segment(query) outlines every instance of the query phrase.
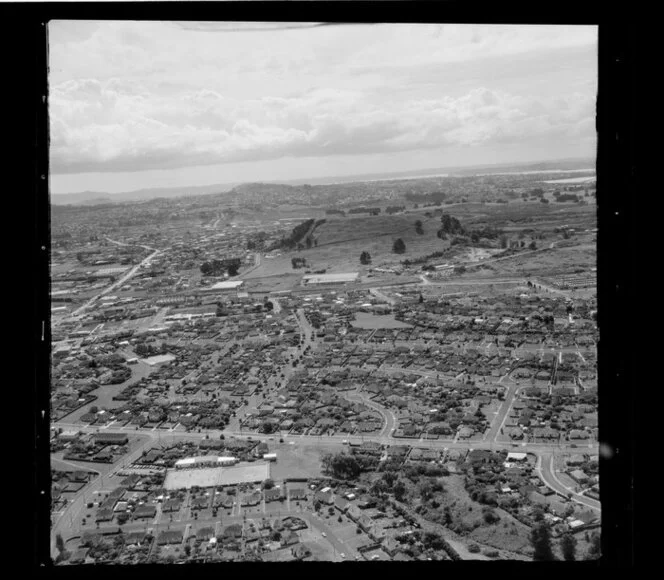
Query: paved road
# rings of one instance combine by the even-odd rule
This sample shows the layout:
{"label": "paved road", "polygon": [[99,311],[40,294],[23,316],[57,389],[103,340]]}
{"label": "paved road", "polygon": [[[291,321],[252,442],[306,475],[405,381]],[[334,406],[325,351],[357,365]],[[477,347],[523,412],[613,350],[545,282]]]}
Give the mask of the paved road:
{"label": "paved road", "polygon": [[[105,481],[104,476],[100,476],[87,485],[81,493],[74,497],[62,512],[54,517],[51,533],[51,554],[54,559],[58,553],[55,543],[55,538],[57,533],[61,533],[66,540],[67,535],[64,531],[73,521],[78,519],[82,510],[86,508],[86,503],[95,493],[102,489],[107,479]],[[111,472],[120,468],[124,465],[132,463],[137,460],[145,449],[153,444],[153,438],[150,436],[140,443],[128,454],[120,458],[113,464]]]}
{"label": "paved road", "polygon": [[[297,515],[307,521],[312,528],[316,529],[320,532],[326,534],[326,540],[332,545],[336,552],[336,561],[349,560],[355,560],[357,556],[361,557],[360,553],[337,537],[332,527],[325,523],[323,519],[312,513],[302,512]],[[339,516],[335,511],[334,517],[335,519]],[[345,556],[343,559],[339,556],[342,554]]]}
{"label": "paved road", "polygon": [[[345,440],[357,445],[367,441],[376,441],[384,445],[408,445],[433,449],[459,449],[463,450],[482,449],[496,450],[513,448],[518,445],[492,441],[462,441],[442,440],[416,441],[412,439],[396,438],[387,435],[375,436],[339,435],[322,437],[318,436],[292,436],[284,435],[283,439],[296,445],[312,445],[323,447],[339,448]],[[556,478],[552,465],[554,451],[561,453],[578,453],[580,448],[565,444],[546,444],[523,443],[518,446],[519,451],[538,455],[537,471],[544,483],[556,492],[566,496],[571,493],[574,501],[596,510],[600,509],[599,502],[575,493],[567,488]],[[135,429],[131,434],[148,436],[129,453],[111,465],[111,470],[105,477],[138,459],[144,450],[153,445],[156,439],[163,441],[185,439],[203,440],[207,435],[212,439],[220,437],[221,431],[197,432],[177,432],[142,429]],[[59,532],[63,532],[73,520],[77,520],[88,499],[104,486],[104,477],[99,477],[93,481],[59,514],[54,514],[54,519],[51,536],[51,551],[54,558],[57,554],[55,543],[55,535]],[[268,441],[280,435],[273,435],[232,431],[227,430],[223,432],[226,437],[249,436],[255,440]],[[87,433],[96,432],[100,428],[61,423],[58,426]],[[335,548],[348,554],[354,554],[347,546],[340,543]],[[320,523],[319,529],[325,530]]]}
{"label": "paved road", "polygon": [[597,511],[601,509],[600,502],[577,493],[573,490],[563,485],[556,476],[554,466],[554,455],[551,453],[544,453],[538,456],[537,464],[535,469],[545,485],[557,493],[569,497],[574,501],[585,506]]}
{"label": "paved road", "polygon": [[64,322],[70,322],[77,319],[86,310],[99,298],[104,295],[107,294],[123,284],[137,273],[141,267],[150,263],[151,260],[156,256],[161,253],[161,250],[156,250],[116,281],[86,302],[67,317],[60,320],[53,324],[55,326]]}
{"label": "paved road", "polygon": [[485,437],[486,440],[495,442],[498,437],[511,408],[514,401],[514,398],[519,387],[517,383],[507,378],[509,374],[502,377],[499,381],[502,385],[504,381],[509,381],[509,384],[505,398],[496,416],[492,421],[491,426]]}
{"label": "paved road", "polygon": [[376,287],[369,288],[369,292],[376,297],[387,302],[392,305],[396,304],[397,300],[394,298],[388,296],[383,293]]}
{"label": "paved road", "polygon": [[381,437],[390,436],[396,427],[397,420],[394,414],[391,410],[384,407],[370,400],[365,393],[355,393],[355,394],[348,395],[347,399],[351,400],[360,401],[372,409],[380,413],[384,421],[384,425],[379,435]]}
{"label": "paved road", "polygon": [[[498,450],[518,447],[520,452],[526,452],[538,455],[544,453],[578,453],[582,453],[586,449],[597,450],[596,444],[591,444],[587,447],[571,443],[517,443],[490,441],[457,441],[439,439],[419,442],[413,438],[398,438],[390,436],[362,435],[335,435],[317,436],[313,435],[263,434],[255,432],[228,430],[221,431],[217,430],[195,432],[175,431],[154,429],[134,429],[121,431],[129,434],[146,435],[154,439],[158,438],[163,441],[180,438],[193,439],[204,439],[208,434],[211,439],[217,439],[223,433],[225,437],[251,438],[255,440],[266,441],[280,437],[287,441],[292,441],[296,444],[340,446],[345,441],[355,444],[372,441],[387,445],[407,445],[437,449],[491,449]],[[100,428],[93,426],[85,426],[63,423],[57,423],[58,427],[68,430],[75,430],[87,433],[97,432]],[[109,432],[115,431],[111,428]]]}

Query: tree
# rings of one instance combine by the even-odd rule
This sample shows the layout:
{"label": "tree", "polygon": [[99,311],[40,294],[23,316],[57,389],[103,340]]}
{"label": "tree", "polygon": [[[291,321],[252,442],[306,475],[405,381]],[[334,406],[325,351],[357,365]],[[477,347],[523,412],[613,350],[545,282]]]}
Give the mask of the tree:
{"label": "tree", "polygon": [[532,240],[528,247],[529,247],[530,250],[535,250],[537,249],[537,245],[535,241],[533,240]]}
{"label": "tree", "polygon": [[419,493],[423,501],[427,501],[431,498],[433,494],[433,490],[431,484],[426,480],[419,483],[417,487]]}
{"label": "tree", "polygon": [[393,245],[392,252],[397,254],[401,254],[405,253],[406,249],[406,247],[404,241],[400,238],[394,241]]}
{"label": "tree", "polygon": [[371,263],[371,257],[368,251],[363,251],[360,256],[360,263],[364,265],[367,265]]}
{"label": "tree", "polygon": [[425,548],[429,549],[440,550],[444,549],[445,543],[442,537],[438,533],[432,532],[425,532],[422,540]]}
{"label": "tree", "polygon": [[506,235],[502,235],[500,238],[500,246],[502,249],[506,249],[508,244],[508,240]]}
{"label": "tree", "polygon": [[56,548],[59,550],[57,551],[61,553],[63,552],[65,548],[64,541],[62,536],[59,532],[56,536]]}
{"label": "tree", "polygon": [[535,561],[551,561],[555,560],[551,545],[551,534],[549,524],[544,521],[542,521],[532,529],[530,537],[531,544],[534,550],[533,559]]}
{"label": "tree", "polygon": [[590,539],[590,545],[588,551],[588,555],[589,559],[595,559],[600,557],[601,553],[601,541],[599,533],[594,533]]}
{"label": "tree", "polygon": [[361,467],[357,460],[353,456],[343,453],[336,454],[327,453],[322,458],[323,467],[325,471],[340,479],[351,479],[357,477],[361,471]]}
{"label": "tree", "polygon": [[442,234],[457,234],[464,235],[465,231],[463,227],[457,218],[455,218],[448,214],[441,214],[441,228],[439,231],[439,236],[437,236],[442,238]]}
{"label": "tree", "polygon": [[563,556],[566,561],[574,561],[576,558],[576,549],[577,541],[575,537],[569,533],[565,533],[561,538],[560,545]]}
{"label": "tree", "polygon": [[395,497],[398,501],[402,501],[405,495],[406,491],[406,487],[404,483],[399,479],[394,485],[392,490]]}
{"label": "tree", "polygon": [[415,223],[415,228],[416,232],[418,235],[422,235],[424,234],[422,221],[421,220],[417,220]]}

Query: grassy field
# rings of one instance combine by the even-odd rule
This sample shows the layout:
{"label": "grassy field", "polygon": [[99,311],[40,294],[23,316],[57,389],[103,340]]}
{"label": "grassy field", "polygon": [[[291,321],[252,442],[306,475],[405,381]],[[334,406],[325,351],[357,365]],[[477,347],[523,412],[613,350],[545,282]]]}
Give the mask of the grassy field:
{"label": "grassy field", "polygon": [[504,511],[496,508],[494,512],[502,518],[495,524],[490,525],[485,523],[482,516],[482,504],[473,501],[465,490],[462,477],[453,475],[444,479],[446,491],[445,505],[449,505],[455,524],[468,528],[469,532],[462,534],[467,540],[472,540],[479,544],[514,553],[528,554],[530,550],[529,533],[529,528]]}
{"label": "grassy field", "polygon": [[582,268],[587,271],[596,266],[596,249],[583,249],[573,247],[569,248],[556,248],[549,252],[538,253],[491,264],[497,275],[530,274],[550,275],[556,271],[571,271],[576,268]]}
{"label": "grassy field", "polygon": [[[317,245],[308,250],[287,252],[277,258],[263,259],[261,265],[246,276],[249,288],[269,289],[271,285],[278,284],[278,289],[286,289],[293,284],[293,280],[274,278],[287,273],[297,281],[305,271],[324,270],[329,273],[358,271],[364,277],[372,267],[393,266],[407,259],[418,258],[449,247],[449,241],[440,240],[436,234],[439,227],[439,216],[425,217],[432,208],[422,208],[406,213],[391,215],[339,217],[327,216],[326,222],[315,230]],[[595,226],[595,206],[551,205],[518,202],[507,204],[464,204],[442,209],[460,220],[467,230],[489,226],[504,229],[510,238],[516,239],[517,232],[527,228],[546,235],[537,242],[539,248],[561,238],[551,230],[563,226],[575,227],[579,232]],[[557,250],[550,256],[548,252],[496,263],[481,271],[488,276],[526,272],[539,272],[555,267],[581,267],[594,261],[594,241],[587,236],[574,244],[585,242],[585,246]],[[456,260],[467,261],[490,258],[491,250],[474,248],[464,253],[464,257],[458,256]],[[392,243],[398,238],[402,238],[407,248],[404,254],[397,255],[392,252]],[[293,257],[306,258],[307,268],[294,270],[290,262]],[[372,258],[372,265],[360,265],[359,258],[363,251],[368,251]],[[424,233],[419,236],[415,230],[415,221],[422,220]]]}
{"label": "grassy field", "polygon": [[[415,215],[384,215],[347,218],[330,219],[316,230],[318,246],[301,252],[290,252],[276,258],[262,260],[261,266],[247,276],[247,280],[288,273],[296,273],[291,264],[291,257],[304,257],[309,267],[296,271],[302,275],[306,269],[315,270],[325,269],[328,273],[337,272],[358,271],[362,274],[366,273],[371,266],[362,266],[358,260],[362,251],[368,251],[372,257],[372,266],[377,266],[383,263],[398,263],[402,260],[430,253],[444,248],[448,244],[437,238],[438,221]],[[406,245],[406,254],[398,255],[392,253],[392,243],[398,238],[402,238]],[[416,234],[414,224],[417,219],[422,219],[424,235]]]}
{"label": "grassy field", "polygon": [[[388,265],[401,262],[406,259],[428,254],[446,248],[448,243],[437,238],[438,220],[415,215],[378,216],[330,220],[319,228],[318,246],[304,253],[310,262],[322,268],[328,268],[332,271],[366,271],[369,267],[359,265],[359,258],[362,251],[368,251],[372,258],[372,266]],[[406,252],[400,255],[392,253],[392,244],[398,237],[404,240]],[[424,234],[417,235],[414,224],[418,219],[422,219]]]}
{"label": "grassy field", "polygon": [[274,450],[277,454],[278,458],[277,462],[273,463],[271,467],[271,477],[275,480],[279,481],[289,477],[305,477],[314,478],[321,476],[321,456],[327,452],[337,452],[342,450],[343,445],[339,444],[337,448],[328,445],[319,447],[315,445],[298,445],[278,444],[274,446]]}

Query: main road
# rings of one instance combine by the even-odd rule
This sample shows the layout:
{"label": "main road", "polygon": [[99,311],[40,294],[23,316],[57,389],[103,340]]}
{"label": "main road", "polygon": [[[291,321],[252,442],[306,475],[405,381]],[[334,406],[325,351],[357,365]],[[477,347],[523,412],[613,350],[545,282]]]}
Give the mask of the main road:
{"label": "main road", "polygon": [[[75,496],[62,512],[53,518],[51,532],[51,554],[54,559],[58,553],[55,541],[56,536],[59,532],[66,538],[62,531],[75,520],[77,520],[81,512],[86,506],[87,501],[94,495],[100,492],[104,485],[104,477],[101,473],[100,476],[95,479],[86,486],[83,491]],[[145,437],[145,441],[141,442],[127,454],[121,457],[110,466],[110,471],[105,475],[109,475],[123,466],[135,462],[141,455],[144,450],[153,444],[153,436]],[[82,466],[78,468],[87,470],[90,468]],[[90,469],[93,472],[98,470]]]}
{"label": "main road", "polygon": [[[556,477],[553,463],[554,453],[579,453],[580,449],[575,444],[513,443],[503,443],[492,440],[474,441],[436,440],[416,441],[412,439],[396,438],[391,435],[392,423],[387,422],[379,436],[367,435],[336,435],[332,436],[290,435],[281,435],[285,443],[295,445],[311,445],[321,447],[338,448],[346,443],[358,445],[364,442],[374,441],[384,445],[414,445],[425,448],[446,450],[451,449],[469,450],[478,449],[497,450],[517,447],[519,451],[537,455],[536,471],[544,483],[557,493],[594,510],[599,511],[600,503],[564,486]],[[165,442],[171,440],[188,439],[201,440],[205,438],[236,437],[265,441],[273,441],[278,434],[243,433],[238,431],[224,430],[193,432],[136,428],[125,432],[129,435],[143,435],[146,439],[111,466],[108,475],[136,461],[145,449],[151,446],[157,440]],[[87,485],[84,493],[79,494],[53,521],[51,537],[51,552],[54,558],[58,555],[55,543],[56,534],[64,530],[67,523],[76,520],[85,506],[87,498],[101,490],[103,485],[103,477],[99,477]],[[85,433],[99,432],[103,428],[64,423],[60,422],[58,426],[67,429],[72,429]],[[510,408],[506,403],[504,409]],[[589,444],[589,449],[595,448]]]}
{"label": "main road", "polygon": [[[388,435],[330,435],[322,436],[272,433],[274,434],[264,434],[256,432],[229,430],[218,430],[184,431],[140,428],[132,429],[118,429],[108,429],[108,432],[121,432],[130,435],[146,435],[154,439],[165,441],[172,439],[219,439],[222,434],[226,437],[248,438],[261,441],[269,441],[279,437],[285,441],[300,444],[337,447],[345,442],[356,445],[366,442],[374,441],[384,445],[413,445],[435,449],[490,449],[494,450],[518,448],[520,452],[526,452],[538,455],[544,453],[582,453],[584,448],[577,444],[558,443],[554,444],[526,442],[520,443],[514,443],[490,441],[458,441],[442,439],[419,441],[413,438],[399,438]],[[85,426],[66,423],[55,424],[64,429],[86,433],[93,433],[107,431],[102,427]],[[594,444],[588,444],[587,449],[598,449]]]}
{"label": "main road", "polygon": [[[138,264],[137,264],[116,281],[91,298],[76,310],[72,312],[70,316],[62,319],[53,324],[54,326],[65,321],[70,322],[75,320],[97,300],[122,285],[131,278],[144,266],[148,265],[153,258],[162,252],[161,250],[154,250],[153,252]],[[130,245],[117,242],[113,242],[123,245]]]}

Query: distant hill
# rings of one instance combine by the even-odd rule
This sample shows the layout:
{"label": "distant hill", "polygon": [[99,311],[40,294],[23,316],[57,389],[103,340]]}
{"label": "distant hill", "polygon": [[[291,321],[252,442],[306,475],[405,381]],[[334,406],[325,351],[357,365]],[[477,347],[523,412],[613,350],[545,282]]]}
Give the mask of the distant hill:
{"label": "distant hill", "polygon": [[404,179],[410,179],[435,175],[448,175],[467,176],[480,173],[571,170],[590,168],[595,166],[595,159],[567,159],[561,160],[515,164],[505,164],[464,167],[442,167],[392,173],[378,173],[344,176],[333,176],[317,178],[271,181],[256,183],[230,183],[188,187],[158,188],[151,188],[119,193],[96,192],[90,191],[68,194],[51,194],[51,203],[57,205],[92,205],[110,203],[121,203],[129,201],[145,201],[157,198],[172,198],[184,196],[232,192],[231,196],[248,192],[256,194],[262,191],[268,194],[291,193],[299,187],[304,187],[301,193],[306,194],[306,186],[356,183],[374,181]]}
{"label": "distant hill", "polygon": [[51,194],[51,204],[62,205],[93,205],[109,203],[121,203],[129,201],[145,201],[157,198],[173,198],[182,196],[221,193],[231,190],[238,183],[216,184],[204,186],[164,188],[151,188],[119,193],[96,192],[90,191],[68,194]]}

